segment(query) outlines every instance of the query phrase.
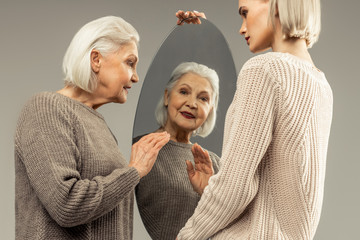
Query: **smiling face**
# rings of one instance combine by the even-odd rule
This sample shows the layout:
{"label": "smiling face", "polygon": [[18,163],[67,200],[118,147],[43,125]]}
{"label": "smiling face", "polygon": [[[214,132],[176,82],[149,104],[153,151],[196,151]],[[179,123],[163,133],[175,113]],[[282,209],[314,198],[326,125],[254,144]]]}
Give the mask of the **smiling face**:
{"label": "smiling face", "polygon": [[105,103],[109,102],[122,103],[126,103],[128,91],[132,86],[132,84],[138,82],[138,76],[136,72],[136,65],[138,61],[138,51],[136,43],[132,41],[127,44],[121,46],[119,50],[114,53],[107,54],[106,56],[101,55],[100,53],[92,52],[92,70],[96,73],[98,81],[97,89],[93,92],[98,98],[102,98]]}
{"label": "smiling face", "polygon": [[239,0],[239,14],[241,15],[243,22],[239,31],[241,35],[244,35],[246,41],[249,46],[250,51],[254,53],[265,51],[271,47],[274,40],[275,32],[273,27],[269,18],[269,0]]}
{"label": "smiling face", "polygon": [[164,128],[171,136],[186,135],[189,139],[193,131],[200,127],[206,120],[213,107],[212,97],[213,91],[211,85],[207,79],[193,73],[188,73],[179,78],[176,84],[173,88],[170,93],[165,92],[164,101],[168,111],[167,121]]}

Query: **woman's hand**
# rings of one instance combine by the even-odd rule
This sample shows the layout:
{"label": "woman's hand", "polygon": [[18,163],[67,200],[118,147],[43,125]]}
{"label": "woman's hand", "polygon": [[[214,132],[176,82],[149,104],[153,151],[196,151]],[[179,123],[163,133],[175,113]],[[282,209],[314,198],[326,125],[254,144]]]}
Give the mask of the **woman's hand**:
{"label": "woman's hand", "polygon": [[186,162],[187,166],[187,170],[189,178],[194,190],[195,191],[201,195],[203,192],[204,188],[208,185],[208,181],[209,179],[214,173],[212,162],[209,155],[208,151],[204,151],[199,145],[195,143],[192,147],[192,152],[194,157],[195,167],[193,165],[188,159]]}
{"label": "woman's hand", "polygon": [[181,10],[178,10],[175,15],[178,19],[177,21],[177,25],[183,25],[184,21],[185,22],[189,24],[193,23],[194,24],[201,24],[201,22],[200,18],[202,18],[206,19],[206,17],[204,13],[203,12],[193,11],[187,11],[185,12]]}
{"label": "woman's hand", "polygon": [[159,150],[170,140],[170,136],[166,131],[161,133],[152,133],[147,135],[143,137],[137,142],[132,146],[131,156],[129,164],[130,167],[135,167],[139,174],[141,178],[145,176],[149,173],[153,166],[155,162],[158,155]]}

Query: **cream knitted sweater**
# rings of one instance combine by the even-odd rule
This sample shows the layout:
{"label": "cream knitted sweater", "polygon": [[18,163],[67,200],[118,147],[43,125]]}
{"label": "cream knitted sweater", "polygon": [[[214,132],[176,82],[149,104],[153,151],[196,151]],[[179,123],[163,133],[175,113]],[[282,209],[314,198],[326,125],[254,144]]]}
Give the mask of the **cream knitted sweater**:
{"label": "cream knitted sweater", "polygon": [[271,52],[251,58],[244,66],[239,74],[235,96],[227,112],[220,172],[211,178],[193,215],[178,235],[178,240],[187,239],[191,240],[204,239],[213,236],[213,240],[222,239],[226,240],[235,239],[312,239],[319,222],[323,198],[326,158],[332,115],[332,91],[324,75],[307,62],[287,53],[277,53]]}

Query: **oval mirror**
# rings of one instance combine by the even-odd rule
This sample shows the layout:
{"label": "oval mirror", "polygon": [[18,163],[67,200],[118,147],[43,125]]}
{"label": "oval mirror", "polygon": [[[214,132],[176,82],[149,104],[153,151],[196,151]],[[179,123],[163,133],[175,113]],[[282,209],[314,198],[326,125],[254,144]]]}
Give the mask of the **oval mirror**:
{"label": "oval mirror", "polygon": [[236,72],[233,58],[225,38],[215,25],[203,18],[201,25],[186,24],[175,27],[164,41],[159,49],[152,62],[144,80],[137,107],[133,131],[133,138],[152,132],[159,128],[155,118],[155,109],[159,99],[163,96],[165,87],[174,68],[183,62],[196,62],[207,66],[215,70],[219,77],[219,103],[217,113],[217,118],[215,127],[211,134],[205,138],[196,136],[191,138],[192,143],[197,142],[201,146],[221,156],[222,143],[225,117],[227,109],[231,102],[236,88]]}

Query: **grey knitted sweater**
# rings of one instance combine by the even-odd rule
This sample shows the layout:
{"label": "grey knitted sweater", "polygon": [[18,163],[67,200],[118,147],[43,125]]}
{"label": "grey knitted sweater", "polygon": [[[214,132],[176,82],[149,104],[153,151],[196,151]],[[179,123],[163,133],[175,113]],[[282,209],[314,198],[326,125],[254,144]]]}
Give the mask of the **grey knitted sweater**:
{"label": "grey knitted sweater", "polygon": [[[188,178],[185,161],[189,160],[193,162],[193,156],[191,152],[192,144],[181,143],[170,140],[160,151],[157,159],[150,173],[146,176],[142,178],[136,188],[136,195],[139,211],[143,221],[144,225],[152,239],[163,240],[175,239],[180,230],[193,213],[201,197],[194,191]],[[212,160],[215,173],[217,173],[219,168],[219,158],[216,154],[209,151],[210,156]]]}
{"label": "grey knitted sweater", "polygon": [[15,136],[16,205],[16,239],[49,239],[132,239],[134,190],[139,180],[139,176],[135,168],[129,168],[126,161],[120,152],[115,139],[103,118],[98,112],[77,101],[56,93],[47,92],[38,94],[31,98],[25,106],[20,115]]}

